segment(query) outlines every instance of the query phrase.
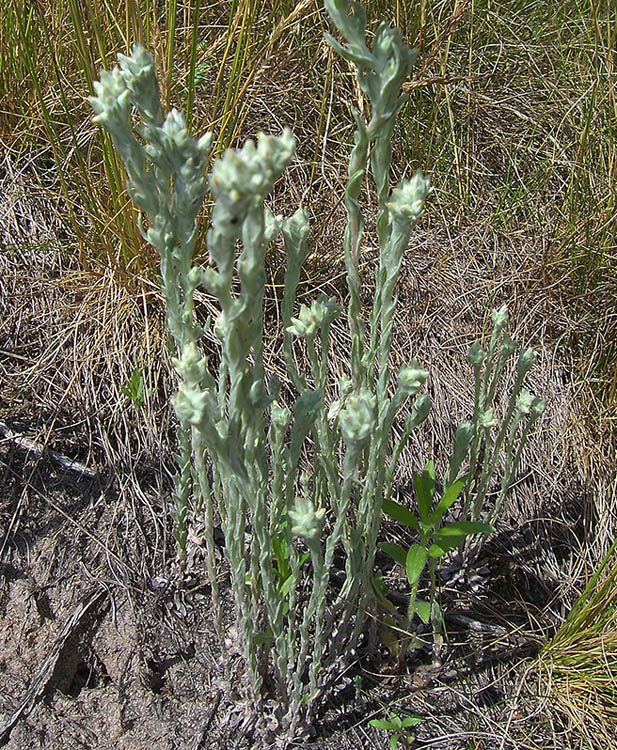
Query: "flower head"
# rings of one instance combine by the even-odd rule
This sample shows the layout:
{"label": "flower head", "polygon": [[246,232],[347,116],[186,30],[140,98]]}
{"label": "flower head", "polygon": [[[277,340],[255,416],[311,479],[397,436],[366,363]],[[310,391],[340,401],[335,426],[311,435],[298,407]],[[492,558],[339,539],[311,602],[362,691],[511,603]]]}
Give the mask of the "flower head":
{"label": "flower head", "polygon": [[419,169],[411,179],[402,181],[392,192],[389,203],[387,205],[394,220],[406,225],[414,224],[421,216],[424,210],[424,203],[426,198],[431,191],[429,178],[423,176]]}
{"label": "flower head", "polygon": [[325,508],[316,509],[313,503],[310,499],[296,498],[296,502],[294,508],[289,511],[289,515],[291,522],[291,530],[292,534],[300,537],[308,544],[319,539],[325,518]]}
{"label": "flower head", "polygon": [[480,341],[473,343],[468,352],[468,359],[471,364],[475,367],[479,367],[485,359],[487,355],[486,351],[482,347]]}
{"label": "flower head", "polygon": [[356,445],[365,441],[374,429],[376,400],[375,396],[364,389],[358,394],[350,395],[347,399],[344,406],[340,411],[338,416],[340,428],[343,438],[348,445]]}
{"label": "flower head", "polygon": [[421,369],[417,362],[413,361],[411,365],[401,368],[398,375],[398,388],[407,396],[416,394],[420,391],[427,379],[428,375],[427,371]]}
{"label": "flower head", "polygon": [[507,326],[509,318],[507,307],[508,306],[504,304],[501,308],[497,309],[493,309],[491,316],[494,326],[497,331],[501,331]]}
{"label": "flower head", "polygon": [[330,324],[339,313],[341,309],[333,299],[323,296],[312,303],[310,307],[302,304],[297,318],[291,317],[291,324],[286,330],[297,337],[310,338],[314,337],[319,329]]}
{"label": "flower head", "polygon": [[522,378],[533,366],[537,357],[536,353],[530,349],[525,349],[520,353],[517,365],[517,375]]}
{"label": "flower head", "polygon": [[258,135],[257,144],[250,140],[239,150],[229,149],[214,164],[209,182],[216,201],[212,222],[221,227],[230,222],[236,226],[240,225],[253,202],[263,200],[270,191],[275,181],[292,159],[295,148],[295,138],[289,129],[285,129],[280,136],[267,136],[261,133]]}
{"label": "flower head", "polygon": [[522,389],[518,396],[516,400],[516,410],[522,414],[528,414],[531,410],[534,399],[530,392],[526,389]]}

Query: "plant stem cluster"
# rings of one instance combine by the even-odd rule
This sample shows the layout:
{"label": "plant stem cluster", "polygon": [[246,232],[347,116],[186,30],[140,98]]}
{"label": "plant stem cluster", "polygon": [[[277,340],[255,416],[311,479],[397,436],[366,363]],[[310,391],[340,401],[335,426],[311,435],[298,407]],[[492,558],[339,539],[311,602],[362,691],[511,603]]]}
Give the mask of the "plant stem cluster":
{"label": "plant stem cluster", "polygon": [[[411,434],[427,417],[431,402],[423,390],[427,374],[413,359],[393,376],[390,366],[397,284],[404,255],[431,188],[420,171],[389,190],[395,115],[406,98],[400,91],[417,56],[387,24],[378,27],[371,50],[366,45],[366,20],[361,6],[342,0],[326,0],[326,9],[344,41],[326,37],[336,52],[355,66],[360,87],[371,103],[369,121],[353,110],[356,128],[345,193],[348,220],[343,245],[349,293],[347,317],[351,335],[351,368],[338,384],[338,399],[332,402],[326,388],[331,323],[343,312],[335,300],[321,297],[294,313],[301,268],[307,254],[308,218],[301,208],[288,218],[273,215],[264,204],[273,186],[294,157],[295,140],[289,129],[275,137],[262,135],[215,161],[207,182],[215,200],[207,241],[210,263],[207,268],[193,264],[197,216],[207,191],[204,173],[212,139],[209,133],[197,141],[188,134],[182,114],[174,110],[163,116],[152,57],[137,44],[130,57],[119,55],[119,68],[102,74],[91,100],[96,122],[107,129],[126,166],[129,194],[147,220],[139,229],[160,253],[162,285],[180,385],[173,401],[179,424],[174,529],[180,563],[185,561],[189,508],[205,520],[207,564],[219,625],[221,620],[213,535],[215,515],[222,525],[252,697],[260,703],[265,673],[273,674],[281,721],[290,733],[301,715],[309,717],[324,686],[357,644],[375,597],[374,562],[383,510],[416,529],[419,541],[409,551],[387,550],[405,564],[412,590],[407,621],[424,609],[416,594],[426,564],[430,568],[431,588],[428,615],[436,623],[435,574],[437,561],[471,534],[487,531],[520,460],[523,442],[542,405],[520,388],[534,357],[526,350],[520,355],[515,388],[505,417],[498,431],[492,407],[500,374],[515,345],[507,337],[499,339],[508,317],[503,309],[494,314],[495,327],[487,353],[475,345],[469,355],[477,378],[473,420],[458,427],[443,496],[437,497],[432,466],[416,479],[418,516],[391,501],[395,468]],[[282,314],[283,351],[288,376],[297,391],[292,408],[282,405],[278,378],[265,375],[263,309],[266,248],[281,236],[287,256]],[[364,223],[359,201],[366,177],[374,181],[378,202],[377,231],[380,253],[372,309],[366,324],[361,318],[359,264]],[[209,325],[220,342],[221,365],[213,375],[200,344],[204,331],[194,316],[194,292],[200,287],[217,300],[219,313]],[[506,452],[506,470],[497,504],[489,513],[484,504],[502,447]],[[392,444],[393,419],[410,403],[402,435]],[[307,368],[298,368],[293,356],[294,340],[306,343]],[[464,519],[444,524],[444,519],[460,495]],[[341,588],[333,588],[331,574],[336,564],[345,568]],[[458,476],[464,464],[470,464],[464,480]],[[310,476],[300,469],[309,463]]]}

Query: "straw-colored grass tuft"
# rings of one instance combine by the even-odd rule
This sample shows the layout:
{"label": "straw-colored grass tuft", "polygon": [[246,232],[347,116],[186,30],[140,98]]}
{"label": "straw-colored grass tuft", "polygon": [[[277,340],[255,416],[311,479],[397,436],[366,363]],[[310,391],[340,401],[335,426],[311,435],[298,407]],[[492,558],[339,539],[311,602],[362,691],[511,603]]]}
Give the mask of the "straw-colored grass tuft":
{"label": "straw-colored grass tuft", "polygon": [[572,608],[563,624],[539,654],[538,668],[545,693],[553,709],[563,715],[574,729],[587,739],[589,748],[605,749],[614,743],[617,721],[617,540],[611,546],[601,565],[591,577],[583,593]]}

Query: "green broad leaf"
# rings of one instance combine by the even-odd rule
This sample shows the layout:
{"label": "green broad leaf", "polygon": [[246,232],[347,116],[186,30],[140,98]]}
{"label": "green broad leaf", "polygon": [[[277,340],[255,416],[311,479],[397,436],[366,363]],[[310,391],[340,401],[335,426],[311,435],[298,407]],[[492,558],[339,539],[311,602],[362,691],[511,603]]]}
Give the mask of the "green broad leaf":
{"label": "green broad leaf", "polygon": [[454,535],[437,539],[435,543],[431,547],[432,552],[430,556],[434,558],[443,556],[448,552],[457,548],[465,539],[466,535]]}
{"label": "green broad leaf", "polygon": [[416,636],[412,636],[409,640],[409,644],[408,649],[411,651],[417,651],[421,650],[425,648],[426,644],[423,640]]}
{"label": "green broad leaf", "polygon": [[446,489],[435,510],[431,515],[429,520],[433,524],[438,523],[443,516],[460,495],[467,481],[467,477],[461,477]]}
{"label": "green broad leaf", "polygon": [[403,719],[402,723],[402,727],[405,728],[415,726],[423,721],[423,717],[418,716],[414,714],[413,716],[409,716]]}
{"label": "green broad leaf", "polygon": [[425,566],[428,555],[427,550],[420,545],[414,544],[409,549],[406,556],[405,568],[409,583],[413,586],[417,583]]}
{"label": "green broad leaf", "polygon": [[423,473],[423,480],[427,489],[433,490],[435,485],[435,469],[434,462],[431,458],[427,463],[425,469]]}
{"label": "green broad leaf", "polygon": [[307,552],[302,554],[299,560],[299,566],[302,567],[306,562],[306,561],[310,559],[310,552]]}
{"label": "green broad leaf", "polygon": [[370,725],[376,728],[388,731],[398,728],[390,721],[381,719],[374,719],[369,721]]}
{"label": "green broad leaf", "polygon": [[[281,576],[282,582],[279,584],[278,591],[281,598],[287,597],[291,588],[294,579],[292,573],[291,567],[288,564],[286,576]],[[310,553],[306,552],[300,557],[299,565],[300,569],[310,557]],[[287,614],[289,606],[288,603],[285,603],[284,614]]]}
{"label": "green broad leaf", "polygon": [[430,620],[431,608],[429,602],[424,601],[420,600],[416,600],[414,604],[414,609],[424,624],[428,624]]}
{"label": "green broad leaf", "polygon": [[439,535],[446,534],[463,534],[468,535],[476,533],[492,533],[496,529],[490,524],[481,522],[465,521],[461,521],[446,525],[437,532]]}
{"label": "green broad leaf", "polygon": [[293,582],[293,576],[289,575],[279,586],[279,597],[283,598],[287,597]]}
{"label": "green broad leaf", "polygon": [[[438,531],[435,535],[435,545],[441,549],[443,554],[456,548],[460,544],[469,536],[476,533],[491,533],[495,529],[489,524],[478,522],[457,522],[445,526]],[[429,554],[432,558],[440,555],[432,554],[429,549]]]}
{"label": "green broad leaf", "polygon": [[272,546],[275,556],[278,568],[279,575],[282,579],[286,579],[290,573],[289,558],[286,539],[281,535],[279,535],[272,538]]}
{"label": "green broad leaf", "polygon": [[389,499],[383,500],[382,507],[383,511],[389,516],[400,523],[417,531],[420,532],[418,521],[410,510],[402,505]]}
{"label": "green broad leaf", "polygon": [[429,460],[421,476],[417,472],[413,472],[413,478],[420,516],[421,523],[424,528],[428,527],[430,523],[429,518],[433,500],[435,484],[435,472],[433,460]]}
{"label": "green broad leaf", "polygon": [[406,566],[407,553],[403,547],[397,544],[387,542],[379,543],[379,548],[394,559],[398,563],[404,567]]}
{"label": "green broad leaf", "polygon": [[399,734],[397,733],[396,733],[391,736],[389,741],[390,749],[391,750],[396,750],[398,745]]}
{"label": "green broad leaf", "polygon": [[134,368],[130,378],[125,385],[120,388],[121,393],[134,403],[137,408],[142,407],[145,401],[144,384],[142,374],[139,368]]}
{"label": "green broad leaf", "polygon": [[272,644],[273,640],[273,636],[272,636],[271,632],[258,632],[255,637],[255,641],[257,645]]}

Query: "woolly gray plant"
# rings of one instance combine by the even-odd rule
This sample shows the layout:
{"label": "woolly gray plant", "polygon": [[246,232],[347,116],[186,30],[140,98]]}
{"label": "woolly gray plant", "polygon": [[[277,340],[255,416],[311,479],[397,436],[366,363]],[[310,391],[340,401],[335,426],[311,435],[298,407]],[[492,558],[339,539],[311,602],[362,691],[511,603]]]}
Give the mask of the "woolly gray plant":
{"label": "woolly gray plant", "polygon": [[[268,670],[274,675],[279,720],[288,733],[314,710],[323,687],[354,651],[374,599],[374,561],[384,498],[390,498],[395,467],[412,431],[425,420],[431,404],[423,389],[427,374],[413,359],[392,378],[389,364],[398,277],[413,229],[423,212],[430,182],[419,171],[390,191],[393,129],[397,112],[407,98],[400,91],[416,58],[395,29],[380,24],[370,50],[366,44],[366,20],[361,5],[343,0],[325,0],[326,9],[344,44],[327,35],[331,47],[355,67],[359,85],[371,104],[369,121],[352,110],[356,127],[345,193],[348,220],[343,243],[349,295],[347,318],[351,335],[351,366],[348,375],[339,379],[339,399],[330,403],[326,388],[331,326],[342,310],[335,300],[319,297],[293,314],[302,265],[307,255],[309,229],[306,211],[299,209],[289,218],[273,216],[264,203],[273,185],[294,157],[295,140],[289,129],[276,137],[262,135],[215,160],[208,181],[215,202],[207,238],[210,265],[193,265],[197,216],[207,191],[204,172],[212,140],[210,133],[195,141],[187,132],[182,114],[175,110],[163,115],[152,57],[137,44],[130,57],[119,55],[119,68],[102,73],[91,101],[96,123],[107,129],[126,166],[129,194],[148,222],[139,225],[143,235],[159,252],[169,331],[177,353],[173,361],[181,383],[173,400],[179,424],[174,529],[181,563],[185,559],[189,506],[205,520],[207,569],[220,625],[220,610],[213,536],[215,516],[222,525],[252,699],[261,706],[263,678]],[[291,409],[282,404],[277,376],[266,377],[263,358],[263,309],[266,248],[281,236],[287,259],[282,307],[283,348],[288,377],[298,393]],[[359,199],[366,176],[374,181],[378,203],[377,235],[380,252],[371,314],[366,324],[361,320],[359,265],[364,224]],[[200,287],[217,300],[219,312],[211,326],[221,345],[219,373],[212,374],[200,344],[205,329],[194,316],[194,292]],[[453,481],[470,452],[475,471],[482,434],[477,420],[457,433],[449,480]],[[495,464],[492,456],[482,465],[474,497],[481,497]],[[493,395],[492,380],[477,393],[476,413],[482,417]],[[392,421],[411,402],[402,436],[392,444]],[[307,370],[296,367],[292,349],[297,338],[306,342]],[[345,568],[340,587],[332,584],[336,553],[340,551]],[[476,522],[483,512],[481,499],[469,511]],[[514,433],[505,431],[495,443],[497,451]],[[301,473],[301,462],[312,466],[311,476]],[[519,454],[509,459],[512,470]]]}

